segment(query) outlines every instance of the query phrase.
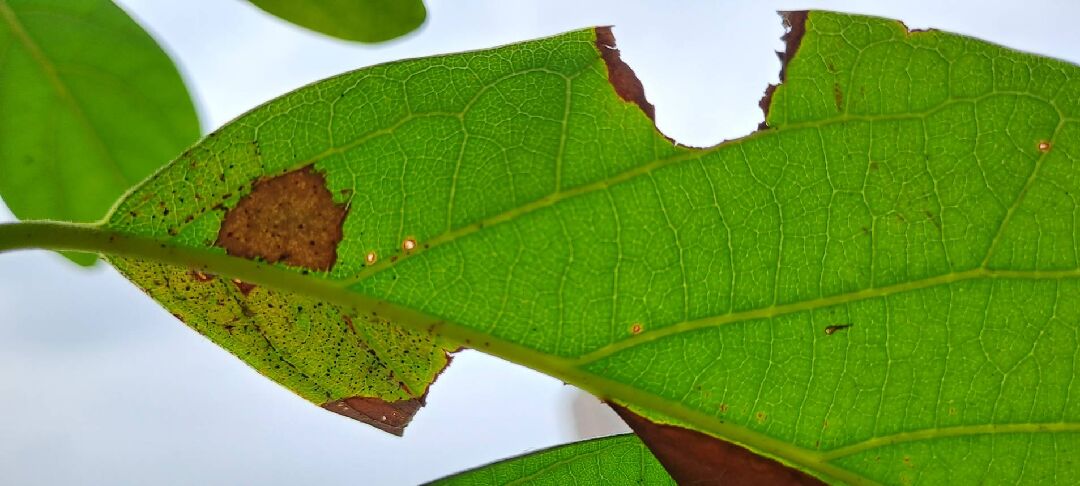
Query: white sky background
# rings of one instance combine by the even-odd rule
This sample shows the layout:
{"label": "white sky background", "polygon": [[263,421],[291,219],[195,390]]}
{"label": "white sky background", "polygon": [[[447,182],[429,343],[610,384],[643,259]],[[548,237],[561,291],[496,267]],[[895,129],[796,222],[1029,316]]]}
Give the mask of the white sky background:
{"label": "white sky background", "polygon": [[[261,376],[178,322],[107,267],[84,271],[47,252],[0,254],[0,484],[287,484],[332,481],[341,484],[414,484],[497,459],[579,438],[570,411],[576,392],[556,380],[472,351],[461,353],[432,389],[428,400],[402,440],[315,407]],[[340,42],[287,25],[239,0],[120,0],[120,4],[142,22],[176,59],[198,104],[206,132],[265,101],[310,82],[348,70],[397,59],[490,47],[594,25],[612,24],[624,57],[642,80],[662,131],[686,145],[709,145],[752,132],[763,116],[757,105],[765,85],[778,79],[781,26],[776,10],[815,8],[874,14],[901,19],[913,28],[935,27],[1066,60],[1080,62],[1079,3],[1071,0],[971,1],[943,0],[882,2],[863,1],[575,1],[430,0],[428,24],[406,38],[375,47]],[[0,203],[0,222],[13,219]]]}

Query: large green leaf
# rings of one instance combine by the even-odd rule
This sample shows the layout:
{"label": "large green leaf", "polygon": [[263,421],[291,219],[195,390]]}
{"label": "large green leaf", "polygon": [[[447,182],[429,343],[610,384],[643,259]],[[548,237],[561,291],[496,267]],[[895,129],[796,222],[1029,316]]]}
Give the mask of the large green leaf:
{"label": "large green leaf", "polygon": [[[181,267],[116,258],[117,267],[188,322],[274,379],[318,402],[367,391],[390,400],[394,381],[409,375],[408,396],[416,396],[439,364],[432,334],[526,364],[661,420],[672,420],[733,441],[833,481],[940,484],[955,476],[974,481],[1079,483],[1080,398],[1073,396],[1080,302],[1075,195],[1080,189],[1075,161],[1080,154],[1080,70],[1075,66],[940,32],[908,32],[898,21],[813,12],[805,24],[795,16],[785,82],[771,94],[766,130],[704,150],[678,146],[659,134],[637,105],[620,97],[641,101],[632,81],[614,58],[607,32],[587,30],[488,51],[386,64],[323,81],[260,107],[211,136],[127,196],[106,225],[126,237],[169,238],[163,258],[189,248],[192,262],[208,248],[285,264],[288,270],[209,256],[229,273],[310,297],[254,292],[245,297],[219,278],[206,284]],[[387,340],[375,365],[356,357],[356,334],[390,332],[396,324],[413,331]],[[320,298],[341,307],[308,313]],[[355,308],[355,330],[341,322]]]}
{"label": "large green leaf", "polygon": [[290,22],[321,33],[347,40],[366,42],[382,42],[402,36],[420,27],[426,17],[426,10],[422,0],[330,0],[308,1],[282,0],[248,0],[254,5],[265,11]]}
{"label": "large green leaf", "polygon": [[[24,219],[50,219],[85,222],[100,220],[119,196],[197,139],[200,130],[193,105],[173,63],[148,34],[109,0],[0,0],[0,196],[15,215]],[[85,254],[70,257],[83,264],[93,263],[93,258]]]}
{"label": "large green leaf", "polygon": [[579,442],[538,451],[483,466],[430,483],[434,485],[535,485],[544,484],[557,485],[580,484],[629,485],[652,485],[673,484],[672,480],[642,442],[633,433]]}

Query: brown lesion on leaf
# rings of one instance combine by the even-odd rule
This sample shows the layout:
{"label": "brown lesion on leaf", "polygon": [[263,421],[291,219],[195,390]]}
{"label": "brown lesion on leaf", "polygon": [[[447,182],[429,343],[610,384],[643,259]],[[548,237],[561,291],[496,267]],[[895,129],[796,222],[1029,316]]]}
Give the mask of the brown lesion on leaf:
{"label": "brown lesion on leaf", "polygon": [[621,58],[610,26],[595,28],[596,46],[606,65],[609,81],[617,93],[623,100],[634,103],[651,119],[655,121],[655,107],[646,99],[643,86],[633,71]]}
{"label": "brown lesion on leaf", "polygon": [[[786,32],[781,38],[785,43],[785,51],[776,53],[782,63],[779,78],[782,85],[786,80],[786,72],[789,62],[796,55],[806,31],[807,11],[788,11],[780,13]],[[770,84],[766,89],[762,98],[759,102],[759,107],[763,110],[764,120],[759,124],[758,129],[763,130],[769,128],[767,122],[773,96],[779,84]]]}
{"label": "brown lesion on leaf", "polygon": [[247,297],[256,287],[256,285],[242,281],[238,279],[232,279],[231,282],[243,296]]}
{"label": "brown lesion on leaf", "polygon": [[826,335],[832,335],[839,331],[852,327],[853,323],[842,323],[840,324],[835,324],[827,326],[824,330]]}
{"label": "brown lesion on leaf", "polygon": [[935,214],[928,210],[923,211],[928,221],[930,221],[938,230],[942,230],[943,228],[941,223],[937,217],[935,217]]}
{"label": "brown lesion on leaf", "polygon": [[825,485],[822,481],[801,471],[784,465],[776,461],[756,454],[738,445],[695,431],[670,425],[657,424],[621,406],[608,403],[651,450],[677,484],[772,485]]}
{"label": "brown lesion on leaf", "polygon": [[308,166],[303,168],[274,177],[262,179],[254,183],[252,191],[226,212],[215,245],[223,248],[231,255],[252,259],[261,259],[271,263],[283,262],[288,265],[319,271],[329,271],[337,259],[336,249],[343,236],[342,226],[347,212],[345,205],[335,203],[332,194],[326,187],[325,177]]}
{"label": "brown lesion on leaf", "polygon": [[424,405],[424,397],[391,402],[372,397],[351,397],[322,404],[323,408],[370,425],[384,431],[398,436],[402,436],[406,427],[420,408]]}
{"label": "brown lesion on leaf", "polygon": [[[358,396],[345,398],[324,403],[322,407],[328,410],[364,423],[400,437],[419,409],[426,404],[427,395],[430,390],[430,385],[421,396],[397,401],[389,401],[375,397],[366,397]],[[431,380],[432,384],[450,364],[453,356],[447,352],[445,365]],[[398,382],[404,392],[412,394],[412,390],[403,382]],[[351,328],[352,324],[351,319],[347,321]]]}
{"label": "brown lesion on leaf", "polygon": [[782,53],[778,53],[782,62],[780,74],[780,82],[786,81],[786,71],[788,63],[796,54],[800,46],[806,31],[806,24],[808,17],[808,11],[786,11],[780,13],[786,32],[780,39],[785,42],[785,51]]}
{"label": "brown lesion on leaf", "polygon": [[216,277],[212,274],[209,274],[199,270],[191,270],[189,273],[195,281],[204,283],[212,281]]}
{"label": "brown lesion on leaf", "polygon": [[933,28],[919,28],[913,29],[908,26],[905,22],[899,20],[895,21],[904,29],[905,35],[909,37],[913,35],[927,33],[931,33],[939,31]]}

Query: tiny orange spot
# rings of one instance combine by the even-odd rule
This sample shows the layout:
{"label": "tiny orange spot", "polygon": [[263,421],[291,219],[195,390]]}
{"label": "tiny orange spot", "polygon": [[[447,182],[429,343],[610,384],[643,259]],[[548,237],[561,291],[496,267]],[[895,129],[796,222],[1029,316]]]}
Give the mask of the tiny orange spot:
{"label": "tiny orange spot", "polygon": [[1041,152],[1045,153],[1049,152],[1052,147],[1052,145],[1050,141],[1046,140],[1043,140],[1038,143],[1038,150]]}
{"label": "tiny orange spot", "polygon": [[414,250],[417,246],[417,241],[413,238],[409,237],[404,240],[402,244],[403,250],[407,252]]}
{"label": "tiny orange spot", "polygon": [[630,328],[630,332],[635,335],[639,334],[643,331],[643,327],[642,324],[638,323],[633,323]]}
{"label": "tiny orange spot", "polygon": [[365,259],[366,264],[371,265],[375,263],[377,259],[377,254],[373,251],[366,254]]}
{"label": "tiny orange spot", "polygon": [[196,281],[201,282],[207,282],[213,280],[214,276],[203,272],[198,270],[194,270],[190,273]]}

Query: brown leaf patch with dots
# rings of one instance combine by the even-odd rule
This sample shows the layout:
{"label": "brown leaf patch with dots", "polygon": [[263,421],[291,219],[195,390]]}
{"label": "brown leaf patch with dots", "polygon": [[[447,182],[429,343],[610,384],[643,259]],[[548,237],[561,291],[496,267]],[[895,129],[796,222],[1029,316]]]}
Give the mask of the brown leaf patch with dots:
{"label": "brown leaf patch with dots", "polygon": [[[367,397],[349,397],[325,403],[321,407],[339,414],[367,424],[384,431],[400,437],[419,409],[425,405],[430,388],[417,398],[408,399],[390,402],[379,398]],[[433,383],[450,364],[453,358],[452,354],[446,353],[447,360],[442,369],[438,371],[432,381]],[[412,393],[405,384],[400,384],[407,393]],[[347,320],[348,326],[353,326],[352,320]]]}
{"label": "brown leaf patch with dots", "polygon": [[250,194],[241,199],[235,207],[226,212],[215,245],[226,249],[230,255],[251,259],[260,258],[271,263],[282,262],[289,265],[320,271],[328,271],[335,264],[337,247],[343,236],[342,227],[347,211],[346,206],[335,203],[323,176],[308,166],[301,169],[256,182]]}
{"label": "brown leaf patch with dots", "polygon": [[381,430],[398,436],[402,436],[406,427],[417,412],[424,404],[424,397],[390,402],[378,398],[366,397],[351,397],[323,404],[323,408],[373,426]]}
{"label": "brown leaf patch with dots", "polygon": [[[320,271],[329,271],[337,261],[336,249],[343,237],[342,225],[347,213],[347,207],[334,202],[323,175],[308,166],[297,170],[255,182],[251,193],[239,200],[236,206],[226,212],[215,245],[223,248],[231,255]],[[375,397],[356,396],[324,403],[323,408],[368,424],[386,432],[400,436],[412,418],[424,404],[425,396],[392,402]],[[255,286],[234,279],[233,283],[246,298]],[[346,321],[351,329],[355,329],[352,320],[346,317]]]}

